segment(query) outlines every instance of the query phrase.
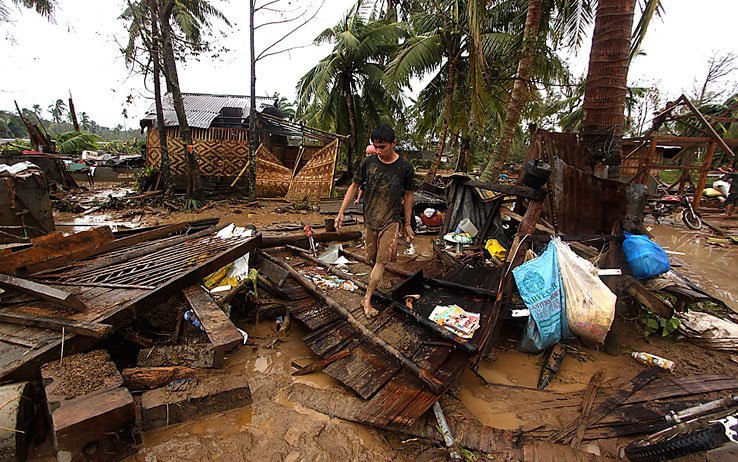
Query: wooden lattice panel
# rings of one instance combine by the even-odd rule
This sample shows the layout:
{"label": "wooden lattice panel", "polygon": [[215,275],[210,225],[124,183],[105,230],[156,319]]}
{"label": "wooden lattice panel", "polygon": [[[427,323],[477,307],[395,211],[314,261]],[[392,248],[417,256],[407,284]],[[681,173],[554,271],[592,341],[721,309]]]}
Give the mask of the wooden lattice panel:
{"label": "wooden lattice panel", "polygon": [[336,139],[312,155],[308,162],[292,180],[289,186],[286,197],[288,201],[302,200],[303,199],[314,200],[330,197],[335,169],[336,158],[338,151],[338,140]]}
{"label": "wooden lattice panel", "polygon": [[[208,176],[229,178],[235,178],[247,162],[249,149],[248,140],[194,139],[194,150],[197,157],[201,173]],[[184,159],[184,145],[177,133],[167,129],[167,141],[170,163],[170,171],[172,175],[186,175],[186,169]],[[147,145],[146,166],[159,168],[161,163],[161,151],[158,130],[150,130],[147,134]]]}
{"label": "wooden lattice panel", "polygon": [[258,197],[282,197],[287,193],[292,175],[292,171],[281,163],[279,159],[275,156],[262,144],[256,151],[256,192]]}

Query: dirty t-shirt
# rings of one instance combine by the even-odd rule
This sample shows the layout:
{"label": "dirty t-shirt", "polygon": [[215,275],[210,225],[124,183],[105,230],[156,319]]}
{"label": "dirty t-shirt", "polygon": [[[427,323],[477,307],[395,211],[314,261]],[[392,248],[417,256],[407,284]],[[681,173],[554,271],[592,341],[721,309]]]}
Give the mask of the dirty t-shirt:
{"label": "dirty t-shirt", "polygon": [[361,163],[353,178],[353,182],[360,185],[365,183],[364,204],[364,216],[365,226],[374,230],[381,230],[389,224],[400,221],[402,210],[401,204],[404,196],[404,191],[414,191],[414,170],[412,164],[406,159],[401,156],[391,164],[385,164],[375,154],[364,159]]}

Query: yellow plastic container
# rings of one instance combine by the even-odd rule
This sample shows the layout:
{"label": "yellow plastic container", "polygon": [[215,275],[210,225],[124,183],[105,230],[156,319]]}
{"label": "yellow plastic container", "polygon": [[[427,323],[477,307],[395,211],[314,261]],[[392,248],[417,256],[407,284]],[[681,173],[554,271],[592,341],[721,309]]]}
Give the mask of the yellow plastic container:
{"label": "yellow plastic container", "polygon": [[485,245],[485,249],[494,257],[495,257],[501,261],[504,261],[507,251],[496,239],[488,239]]}

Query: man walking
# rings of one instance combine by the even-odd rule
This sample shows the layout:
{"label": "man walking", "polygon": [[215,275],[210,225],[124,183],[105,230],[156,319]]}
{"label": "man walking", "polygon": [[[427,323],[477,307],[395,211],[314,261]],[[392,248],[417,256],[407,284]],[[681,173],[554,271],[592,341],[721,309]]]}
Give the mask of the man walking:
{"label": "man walking", "polygon": [[344,219],[344,212],[355,196],[360,185],[365,184],[364,201],[364,213],[366,248],[366,257],[374,264],[366,293],[362,301],[362,306],[367,317],[377,316],[378,312],[371,306],[371,298],[383,276],[387,264],[396,259],[396,250],[401,216],[404,212],[406,236],[409,242],[414,236],[411,225],[413,218],[411,214],[414,188],[414,172],[412,164],[406,159],[398,155],[395,151],[396,142],[394,130],[387,125],[380,125],[371,133],[371,140],[377,155],[367,157],[362,161],[344,198],[335,221],[335,229],[340,229]]}

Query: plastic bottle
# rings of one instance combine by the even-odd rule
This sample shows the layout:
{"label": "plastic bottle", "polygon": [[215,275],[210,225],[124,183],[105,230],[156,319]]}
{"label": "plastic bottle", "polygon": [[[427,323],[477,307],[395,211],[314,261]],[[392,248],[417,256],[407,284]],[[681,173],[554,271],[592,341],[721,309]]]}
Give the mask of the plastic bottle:
{"label": "plastic bottle", "polygon": [[657,366],[662,368],[671,372],[674,370],[675,364],[671,361],[648,353],[642,352],[633,352],[632,357],[643,364],[649,366]]}
{"label": "plastic bottle", "polygon": [[201,324],[199,320],[195,314],[193,310],[187,310],[184,314],[184,319],[188,321],[196,327],[201,330],[204,331],[204,329]]}

